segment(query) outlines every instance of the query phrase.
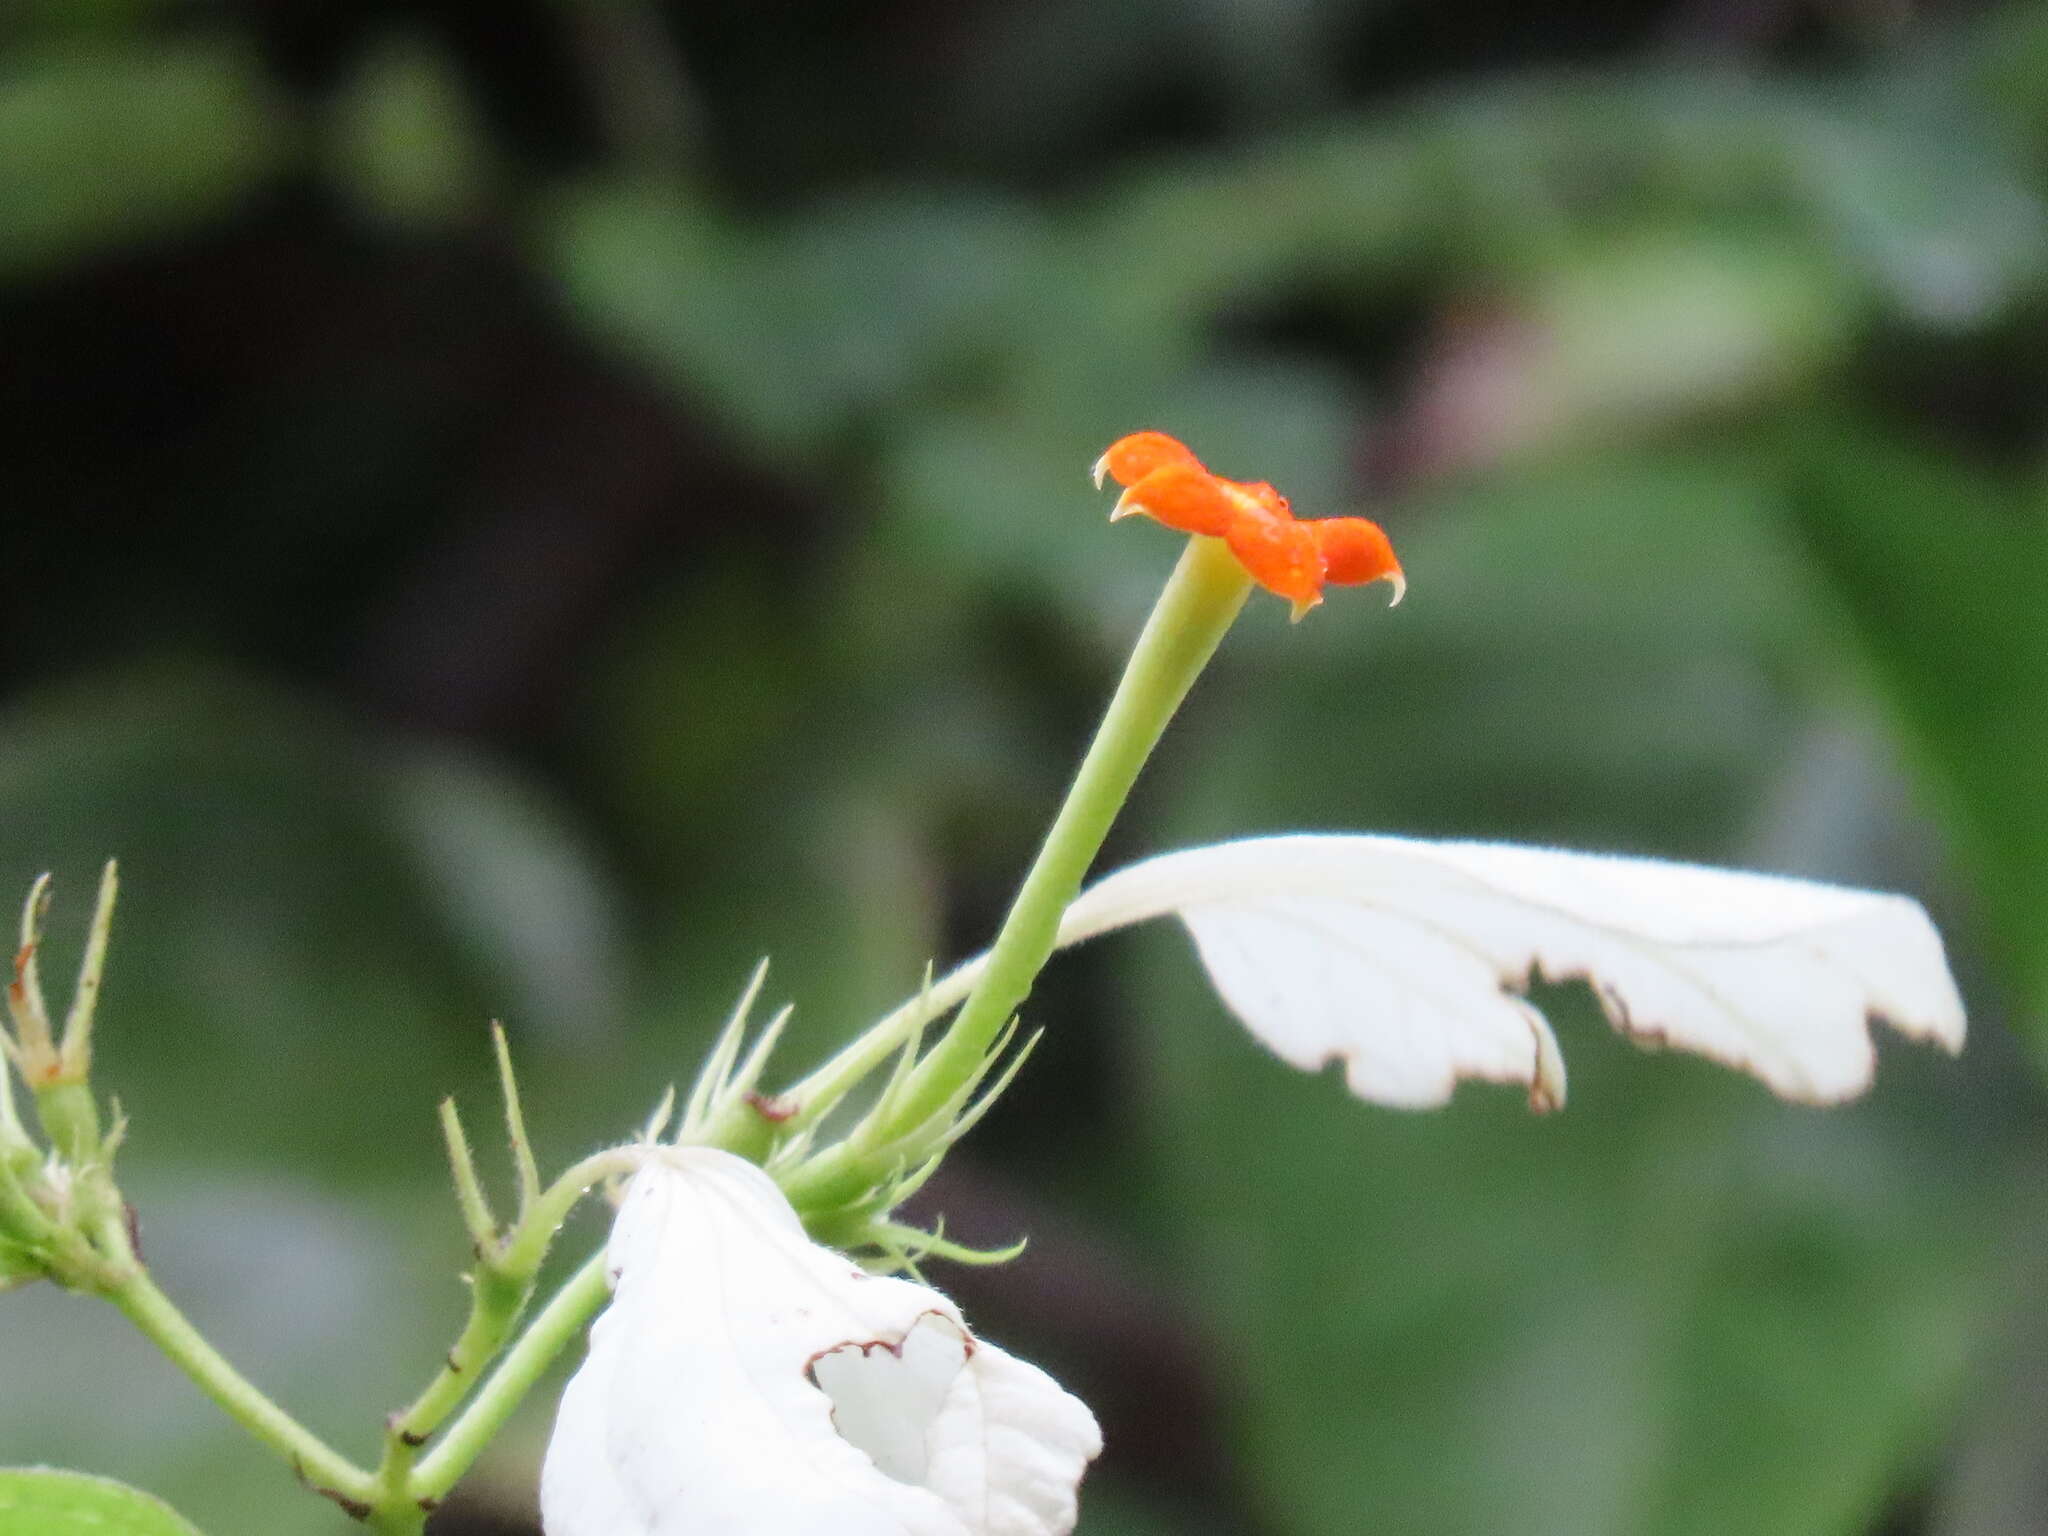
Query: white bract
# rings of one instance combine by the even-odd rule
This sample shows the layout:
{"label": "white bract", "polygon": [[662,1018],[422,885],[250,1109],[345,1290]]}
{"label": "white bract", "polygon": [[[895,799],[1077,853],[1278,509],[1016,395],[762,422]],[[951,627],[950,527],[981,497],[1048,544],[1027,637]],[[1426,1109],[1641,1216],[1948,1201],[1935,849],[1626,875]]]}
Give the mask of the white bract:
{"label": "white bract", "polygon": [[1101,1439],[1090,1411],[1043,1372],[974,1336],[945,1295],[905,1279],[871,1275],[840,1254],[812,1243],[779,1188],[753,1164],[713,1148],[657,1148],[629,1186],[607,1250],[616,1297],[592,1330],[588,1357],[566,1390],[544,1468],[540,1498],[548,1536],[1062,1536],[1075,1526],[1077,1486]]}
{"label": "white bract", "polygon": [[1463,1077],[1525,1083],[1539,1108],[1563,1101],[1563,1063],[1547,1022],[1519,995],[1532,979],[1587,979],[1611,1022],[1635,1039],[1692,1050],[1753,1074],[1783,1097],[1824,1104],[1850,1098],[1870,1085],[1876,1059],[1867,1021],[1879,1017],[1906,1035],[1960,1049],[1965,1015],[1938,936],[1922,907],[1907,898],[1772,876],[1641,859],[1472,842],[1428,842],[1370,835],[1293,835],[1232,842],[1155,857],[1104,878],[1069,907],[1059,934],[1063,945],[1169,912],[1184,921],[1223,1000],[1265,1045],[1307,1071],[1341,1059],[1350,1089],[1370,1101],[1413,1108],[1443,1104]]}

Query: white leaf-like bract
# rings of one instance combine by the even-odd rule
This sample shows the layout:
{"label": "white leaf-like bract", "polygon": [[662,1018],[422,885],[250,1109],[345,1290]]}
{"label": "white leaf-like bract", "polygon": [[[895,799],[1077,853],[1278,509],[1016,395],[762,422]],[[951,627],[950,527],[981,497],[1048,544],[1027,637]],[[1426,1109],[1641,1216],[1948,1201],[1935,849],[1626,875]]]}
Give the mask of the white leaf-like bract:
{"label": "white leaf-like bract", "polygon": [[547,1536],[1067,1536],[1077,1520],[1077,1487],[1101,1440],[1091,1412],[1043,1372],[974,1336],[946,1296],[909,1280],[868,1274],[846,1257],[811,1242],[780,1189],[756,1166],[716,1149],[660,1147],[630,1183],[607,1250],[616,1296],[591,1331],[589,1354],[565,1392],[543,1471],[541,1502]]}
{"label": "white leaf-like bract", "polygon": [[1612,1024],[1639,1040],[1697,1052],[1753,1074],[1785,1098],[1825,1104],[1852,1097],[1870,1085],[1875,1063],[1869,1020],[1958,1051],[1964,1039],[1964,1011],[1935,929],[1919,904],[1903,897],[1765,875],[1642,859],[1473,842],[1430,842],[1371,835],[1291,835],[1226,843],[1159,856],[1105,877],[1068,908],[1059,933],[1062,945],[1169,912],[1184,921],[1223,1000],[1265,1045],[1307,1071],[1341,1059],[1350,1089],[1367,1100],[1413,1108],[1443,1104],[1464,1077],[1524,1083],[1538,1108],[1561,1103],[1564,1071],[1547,1023],[1518,993],[1534,978],[1588,980]]}

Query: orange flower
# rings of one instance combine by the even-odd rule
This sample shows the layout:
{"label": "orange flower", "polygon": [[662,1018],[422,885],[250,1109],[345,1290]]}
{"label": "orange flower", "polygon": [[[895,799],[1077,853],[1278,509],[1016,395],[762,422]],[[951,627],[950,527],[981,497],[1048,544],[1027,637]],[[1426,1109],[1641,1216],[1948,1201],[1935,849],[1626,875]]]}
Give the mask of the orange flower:
{"label": "orange flower", "polygon": [[1294,620],[1321,602],[1324,584],[1353,585],[1386,579],[1394,586],[1393,604],[1405,595],[1405,578],[1384,532],[1372,521],[1354,517],[1295,519],[1287,500],[1269,484],[1232,482],[1208,471],[1185,445],[1164,433],[1146,430],[1118,439],[1097,462],[1092,473],[1098,488],[1109,477],[1125,488],[1110,515],[1113,521],[1136,512],[1189,534],[1223,538],[1254,581],[1292,602]]}

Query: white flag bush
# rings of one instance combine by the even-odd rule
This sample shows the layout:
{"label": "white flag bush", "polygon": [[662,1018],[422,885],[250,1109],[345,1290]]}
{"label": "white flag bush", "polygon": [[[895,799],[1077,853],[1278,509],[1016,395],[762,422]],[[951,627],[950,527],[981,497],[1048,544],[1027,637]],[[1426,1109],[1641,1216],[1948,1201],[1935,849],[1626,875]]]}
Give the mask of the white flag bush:
{"label": "white flag bush", "polygon": [[1442,1105],[1465,1077],[1525,1084],[1541,1109],[1563,1102],[1563,1062],[1546,1021],[1518,993],[1534,980],[1586,979],[1615,1027],[1643,1042],[1692,1050],[1754,1075],[1787,1099],[1831,1104],[1867,1089],[1876,1064],[1869,1020],[1959,1051],[1965,1015],[1937,933],[1921,906],[1903,897],[1772,876],[1643,859],[1474,842],[1432,842],[1371,835],[1292,835],[1230,842],[1159,856],[1105,877],[1069,907],[1059,935],[1063,945],[1167,913],[1184,921],[1223,1000],[1264,1045],[1307,1071],[1341,1060],[1350,1089],[1367,1100],[1408,1108]]}
{"label": "white flag bush", "polygon": [[[1622,1032],[1745,1069],[1784,1097],[1827,1104],[1862,1092],[1874,1074],[1873,1022],[1958,1050],[1966,1026],[1938,937],[1921,908],[1904,898],[1752,874],[1511,846],[1306,834],[1246,840],[1152,858],[1075,894],[1149,754],[1256,586],[1287,600],[1298,619],[1334,588],[1406,579],[1383,529],[1358,516],[1298,517],[1274,486],[1215,475],[1179,440],[1147,429],[1116,440],[1096,468],[1126,490],[1118,505],[1190,535],[989,953],[937,978],[778,1093],[765,1074],[790,1010],[751,1031],[759,970],[704,1058],[678,1118],[672,1090],[635,1140],[596,1151],[543,1181],[503,1029],[493,1035],[518,1206],[498,1219],[454,1100],[441,1103],[441,1126],[473,1269],[468,1319],[420,1393],[385,1421],[375,1464],[351,1461],[255,1387],[202,1338],[143,1264],[114,1165],[127,1120],[92,1084],[94,1018],[118,883],[108,864],[61,1030],[39,980],[47,874],[24,902],[0,1029],[0,1289],[41,1279],[110,1302],[303,1483],[386,1536],[423,1536],[426,1523],[556,1356],[601,1308],[545,1458],[541,1503],[548,1536],[1070,1536],[1081,1478],[1102,1444],[1092,1413],[1042,1371],[973,1334],[952,1301],[920,1280],[873,1272],[935,1258],[1000,1263],[1019,1249],[980,1252],[898,1219],[904,1204],[1005,1091],[1031,1052],[1017,1018],[1054,949],[1157,916],[1180,918],[1224,1001],[1268,1048],[1307,1071],[1338,1063],[1361,1098],[1412,1109],[1444,1104],[1467,1077],[1522,1084],[1538,1109],[1562,1105],[1566,1071],[1551,1029],[1526,996],[1536,982],[1584,979]],[[563,1223],[589,1190],[630,1174],[610,1240],[536,1309],[542,1265]]]}

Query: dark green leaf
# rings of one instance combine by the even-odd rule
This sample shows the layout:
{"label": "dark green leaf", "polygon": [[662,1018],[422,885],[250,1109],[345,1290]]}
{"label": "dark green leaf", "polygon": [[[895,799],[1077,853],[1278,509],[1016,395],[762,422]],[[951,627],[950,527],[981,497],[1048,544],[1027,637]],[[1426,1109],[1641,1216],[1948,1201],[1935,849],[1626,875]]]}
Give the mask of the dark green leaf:
{"label": "dark green leaf", "polygon": [[1950,831],[2012,973],[2036,1012],[2048,1007],[2048,758],[2048,626],[2041,621],[2048,594],[2048,521],[2020,493],[1951,456],[1894,434],[1846,425],[1802,434],[1792,445],[1795,519],[1819,569],[1824,573],[1919,768],[1930,801]]}

